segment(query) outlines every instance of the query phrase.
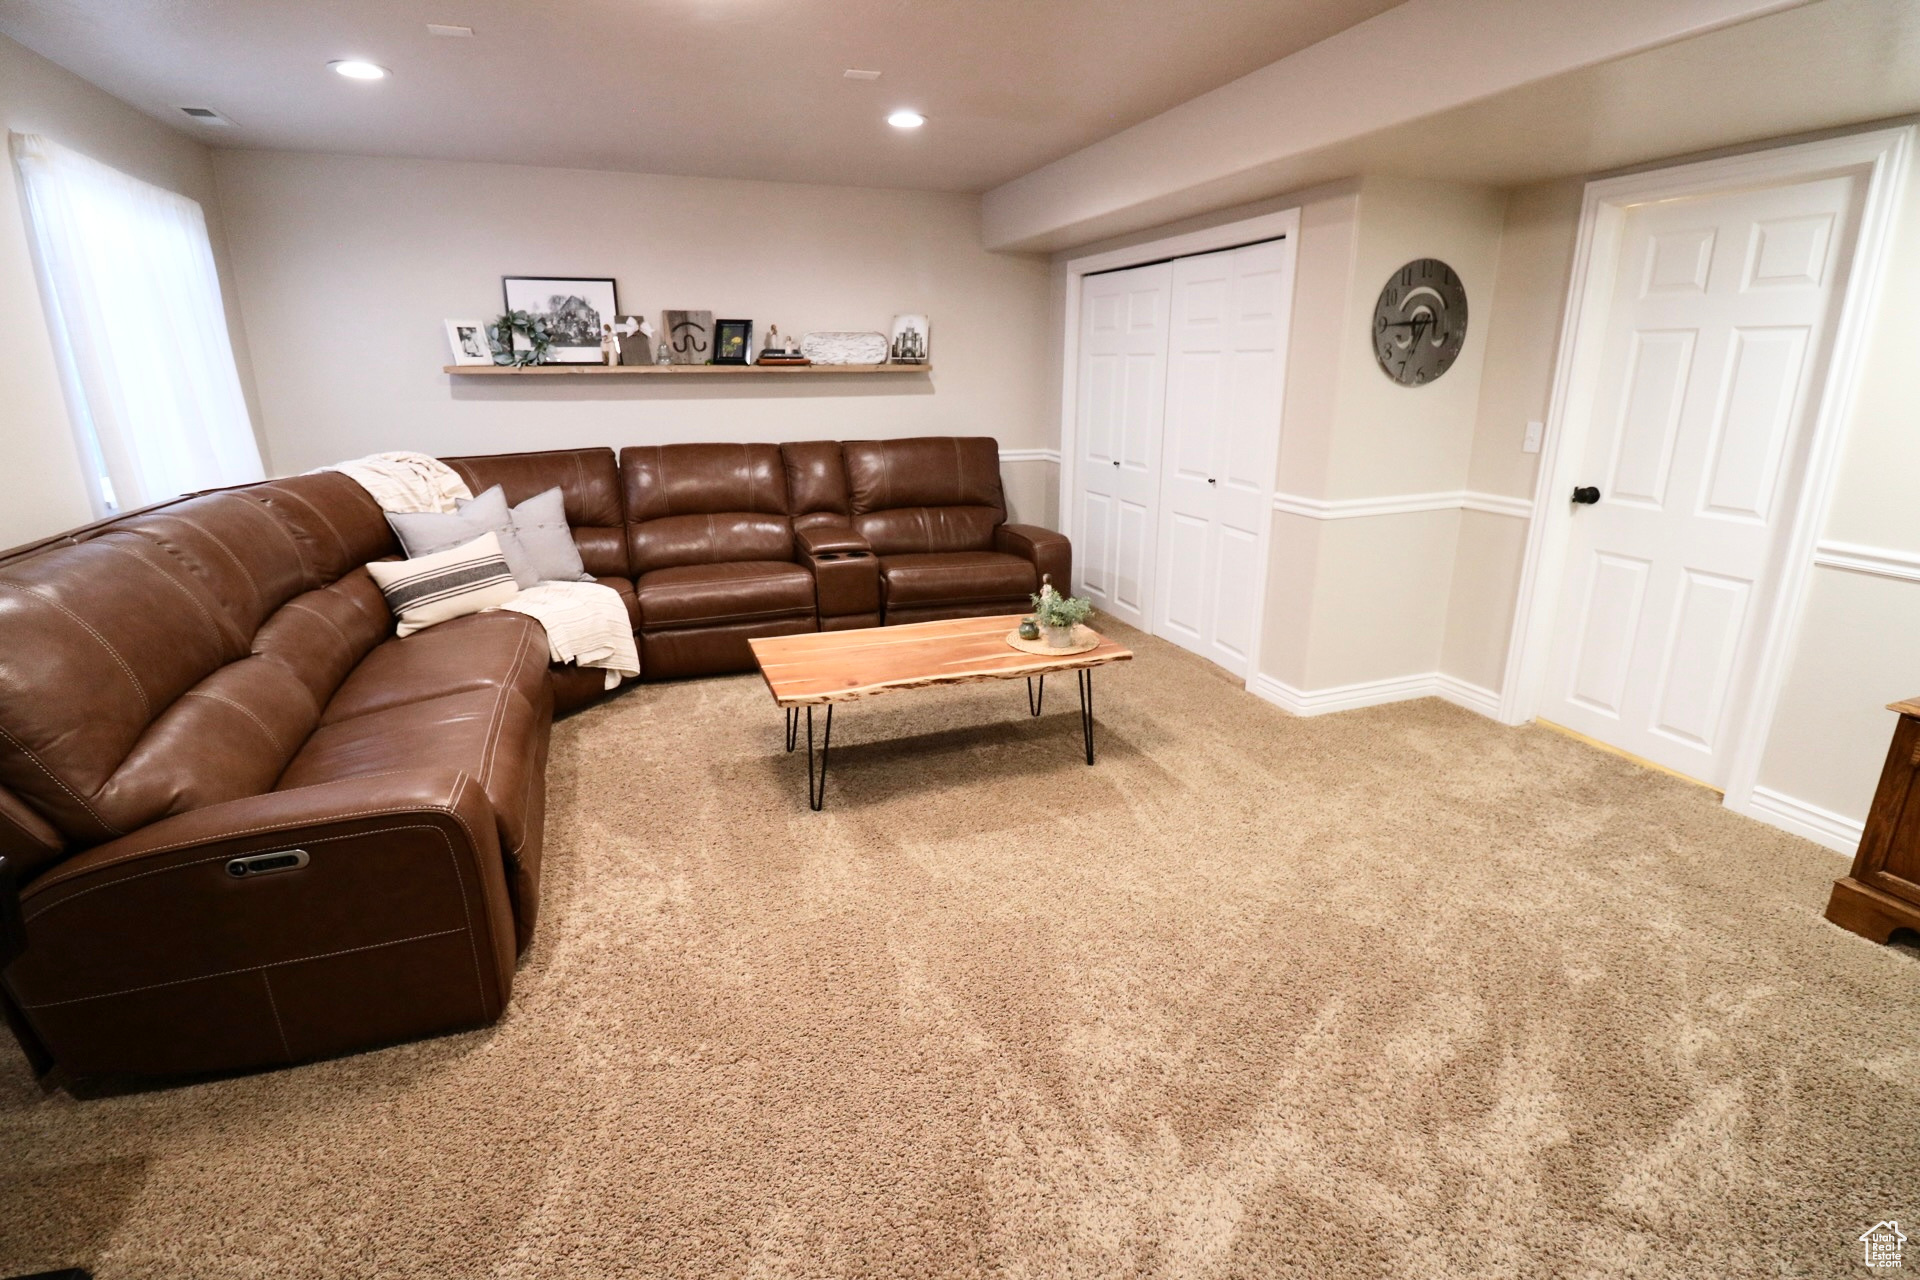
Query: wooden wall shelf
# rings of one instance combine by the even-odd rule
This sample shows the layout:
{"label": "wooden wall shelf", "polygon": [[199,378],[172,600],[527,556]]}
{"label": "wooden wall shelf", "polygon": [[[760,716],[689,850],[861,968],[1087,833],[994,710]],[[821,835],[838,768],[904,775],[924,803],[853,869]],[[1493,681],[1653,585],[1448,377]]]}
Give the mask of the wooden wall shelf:
{"label": "wooden wall shelf", "polygon": [[443,372],[453,376],[492,377],[556,376],[599,377],[655,376],[680,377],[709,375],[732,376],[786,377],[858,375],[909,375],[931,373],[932,364],[761,366],[755,365],[647,365],[546,364],[520,367],[493,365],[443,366]]}

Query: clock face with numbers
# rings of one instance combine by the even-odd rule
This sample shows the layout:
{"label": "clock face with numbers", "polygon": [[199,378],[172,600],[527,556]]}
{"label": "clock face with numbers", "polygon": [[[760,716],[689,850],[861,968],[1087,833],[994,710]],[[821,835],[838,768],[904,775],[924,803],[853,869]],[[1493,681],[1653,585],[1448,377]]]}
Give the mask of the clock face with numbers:
{"label": "clock face with numbers", "polygon": [[1467,297],[1458,275],[1439,259],[1426,258],[1408,263],[1388,279],[1379,296],[1373,319],[1373,337],[1377,359],[1387,375],[1404,386],[1417,386],[1434,381],[1451,366],[1463,347],[1468,318]]}

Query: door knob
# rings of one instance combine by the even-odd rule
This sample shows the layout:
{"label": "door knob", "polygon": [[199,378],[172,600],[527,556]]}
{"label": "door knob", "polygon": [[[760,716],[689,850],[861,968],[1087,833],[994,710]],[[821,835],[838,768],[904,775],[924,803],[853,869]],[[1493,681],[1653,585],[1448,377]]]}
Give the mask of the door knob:
{"label": "door knob", "polygon": [[1112,461],[1112,465],[1116,468],[1120,467],[1121,463],[1117,458]]}
{"label": "door knob", "polygon": [[1207,483],[1210,485],[1215,485],[1217,482],[1215,478],[1208,478]]}
{"label": "door knob", "polygon": [[1572,496],[1572,502],[1576,504],[1595,504],[1601,499],[1601,491],[1595,486],[1581,486],[1574,489]]}

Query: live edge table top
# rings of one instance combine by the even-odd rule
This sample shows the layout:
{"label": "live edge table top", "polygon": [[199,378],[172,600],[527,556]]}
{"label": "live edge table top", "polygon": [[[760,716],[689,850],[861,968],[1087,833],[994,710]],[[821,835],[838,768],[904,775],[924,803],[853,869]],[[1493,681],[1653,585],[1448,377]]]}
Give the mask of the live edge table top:
{"label": "live edge table top", "polygon": [[905,689],[1044,675],[1132,659],[1132,651],[1104,637],[1092,650],[1059,656],[1033,654],[1013,648],[1005,639],[1025,615],[1006,615],[753,639],[749,643],[776,704],[782,707],[835,703]]}

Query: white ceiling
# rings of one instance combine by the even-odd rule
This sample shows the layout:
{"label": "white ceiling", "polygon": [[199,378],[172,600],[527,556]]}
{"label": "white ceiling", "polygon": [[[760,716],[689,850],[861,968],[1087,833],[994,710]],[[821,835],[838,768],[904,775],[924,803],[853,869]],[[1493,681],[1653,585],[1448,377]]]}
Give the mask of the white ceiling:
{"label": "white ceiling", "polygon": [[[993,249],[1059,250],[1343,178],[1376,173],[1501,186],[1607,171],[1683,155],[1920,113],[1920,0],[1798,0],[1784,9],[1774,0],[1752,0],[1760,16],[1548,74],[1481,97],[1454,85],[1458,106],[1403,93],[1404,121],[1368,129],[1369,83],[1342,64],[1308,66],[1343,45],[1360,61],[1403,55],[1408,40],[1388,40],[1391,30],[1415,19],[1426,0],[1418,0],[1241,83],[1264,82],[1306,105],[1289,110],[1232,86],[986,194],[983,225],[986,243]],[[1540,29],[1562,20],[1554,9],[1581,8],[1588,0],[1527,0],[1531,10],[1506,22],[1507,48],[1538,52]],[[1205,149],[1228,134],[1225,121],[1249,117],[1286,122],[1239,130],[1240,153],[1211,159]],[[1451,0],[1452,10],[1499,5],[1508,0]],[[1692,0],[1695,9],[1728,11],[1727,0]],[[1308,114],[1321,108],[1327,127],[1316,133]],[[1180,133],[1161,128],[1184,116]],[[1659,0],[1677,15],[1681,0]]]}
{"label": "white ceiling", "polygon": [[[566,0],[0,0],[0,31],[122,99],[211,144],[955,191],[984,191],[1393,7],[1397,0]],[[325,68],[331,58],[363,57],[393,70],[384,83],[350,83]],[[211,106],[237,123],[232,130],[188,123],[179,106]],[[887,127],[885,113],[903,105],[926,113],[928,125],[910,133]],[[428,22],[472,27],[471,40],[429,36]],[[883,71],[871,84],[845,80],[849,67]]]}

